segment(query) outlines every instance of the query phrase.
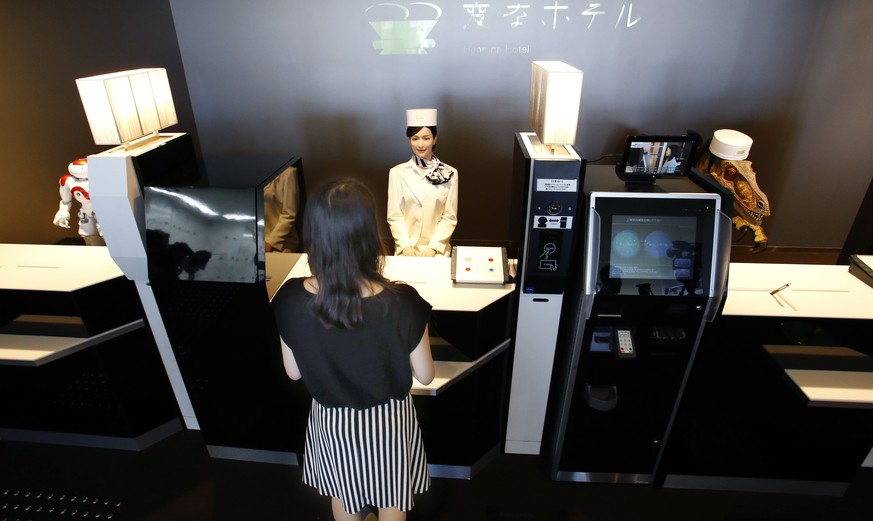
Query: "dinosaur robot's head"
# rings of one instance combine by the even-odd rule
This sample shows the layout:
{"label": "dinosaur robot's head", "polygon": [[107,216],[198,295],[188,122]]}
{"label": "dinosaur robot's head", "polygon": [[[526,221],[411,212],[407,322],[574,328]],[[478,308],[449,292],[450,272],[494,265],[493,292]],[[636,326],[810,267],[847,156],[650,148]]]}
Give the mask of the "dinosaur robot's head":
{"label": "dinosaur robot's head", "polygon": [[764,218],[770,216],[771,212],[768,198],[758,185],[751,161],[745,160],[723,160],[714,162],[707,173],[720,184],[730,190],[734,195],[734,210],[747,221],[760,226]]}
{"label": "dinosaur robot's head", "polygon": [[764,218],[772,215],[768,198],[758,185],[752,163],[746,159],[753,140],[748,136],[735,130],[723,129],[715,132],[709,145],[696,161],[696,167],[701,171],[729,190],[734,196],[734,214],[732,221],[738,230],[754,230],[755,236],[753,251],[760,252],[767,248],[768,240],[762,225]]}

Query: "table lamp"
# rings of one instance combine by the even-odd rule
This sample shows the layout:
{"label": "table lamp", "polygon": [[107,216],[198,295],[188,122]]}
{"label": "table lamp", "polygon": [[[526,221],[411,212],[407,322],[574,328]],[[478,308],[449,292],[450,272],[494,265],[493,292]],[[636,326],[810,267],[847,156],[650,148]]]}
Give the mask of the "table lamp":
{"label": "table lamp", "polygon": [[77,79],[76,82],[95,143],[99,145],[123,145],[127,150],[135,140],[148,136],[152,139],[160,130],[178,123],[166,70],[162,68],[145,68],[98,75]]}
{"label": "table lamp", "polygon": [[575,145],[576,133],[581,96],[583,72],[565,63],[558,61],[533,61],[531,71],[531,83],[529,109],[529,121],[541,145],[549,147],[553,153],[560,153],[559,145]]}

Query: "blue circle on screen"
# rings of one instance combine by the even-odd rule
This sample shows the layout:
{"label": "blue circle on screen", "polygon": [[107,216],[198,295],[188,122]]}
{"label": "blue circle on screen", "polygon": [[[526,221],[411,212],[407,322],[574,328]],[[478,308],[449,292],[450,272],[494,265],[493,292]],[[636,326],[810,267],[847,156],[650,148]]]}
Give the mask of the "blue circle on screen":
{"label": "blue circle on screen", "polygon": [[616,234],[613,240],[613,251],[621,257],[631,257],[637,254],[640,248],[640,242],[639,238],[635,232],[629,230],[625,230]]}
{"label": "blue circle on screen", "polygon": [[665,232],[661,230],[657,230],[650,233],[646,236],[644,248],[648,255],[659,258],[667,256],[666,255],[667,250],[671,247],[672,243],[670,236]]}

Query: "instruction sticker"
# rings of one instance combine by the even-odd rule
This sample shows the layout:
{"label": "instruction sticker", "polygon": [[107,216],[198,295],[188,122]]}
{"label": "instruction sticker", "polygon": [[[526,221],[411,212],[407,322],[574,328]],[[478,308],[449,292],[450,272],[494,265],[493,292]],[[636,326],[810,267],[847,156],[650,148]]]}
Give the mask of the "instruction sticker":
{"label": "instruction sticker", "polygon": [[577,192],[578,180],[576,179],[536,179],[536,190],[539,192]]}
{"label": "instruction sticker", "polygon": [[537,215],[534,218],[534,228],[547,229],[556,229],[560,230],[565,229],[572,229],[573,220],[573,216],[561,216]]}

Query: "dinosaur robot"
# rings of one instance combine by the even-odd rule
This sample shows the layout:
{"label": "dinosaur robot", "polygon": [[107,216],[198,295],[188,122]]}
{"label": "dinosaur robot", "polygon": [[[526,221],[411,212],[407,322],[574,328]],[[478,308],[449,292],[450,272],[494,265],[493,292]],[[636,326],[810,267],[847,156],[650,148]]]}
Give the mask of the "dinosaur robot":
{"label": "dinosaur robot", "polygon": [[750,250],[756,253],[764,252],[768,245],[768,239],[763,228],[763,219],[771,214],[770,204],[766,195],[758,185],[751,161],[746,160],[752,140],[749,136],[734,130],[722,129],[715,132],[712,139],[697,159],[695,167],[732,192],[734,196],[734,208],[735,214],[732,220],[736,229],[744,233],[751,229],[754,233],[754,245]]}

